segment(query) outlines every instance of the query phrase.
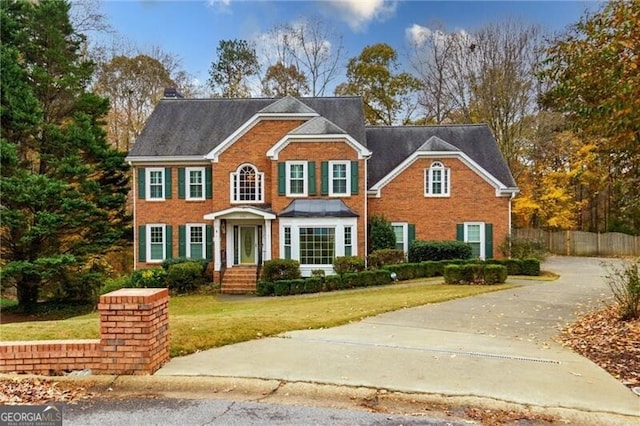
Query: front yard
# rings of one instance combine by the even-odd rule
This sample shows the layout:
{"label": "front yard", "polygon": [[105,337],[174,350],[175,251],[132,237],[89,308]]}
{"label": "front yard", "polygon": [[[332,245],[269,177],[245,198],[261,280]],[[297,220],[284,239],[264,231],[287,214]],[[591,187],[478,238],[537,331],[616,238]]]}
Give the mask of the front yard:
{"label": "front yard", "polygon": [[[443,285],[441,277],[417,280],[387,286],[299,296],[262,298],[238,296],[200,295],[175,296],[170,299],[170,309],[171,356],[179,356],[211,348],[273,335],[292,330],[331,327],[390,311],[511,288],[515,286],[508,284],[487,286],[473,285]],[[49,320],[45,317],[35,321],[16,322],[7,324],[3,320],[0,326],[0,341],[21,340],[82,339],[99,338],[99,314],[95,312],[62,320]]]}

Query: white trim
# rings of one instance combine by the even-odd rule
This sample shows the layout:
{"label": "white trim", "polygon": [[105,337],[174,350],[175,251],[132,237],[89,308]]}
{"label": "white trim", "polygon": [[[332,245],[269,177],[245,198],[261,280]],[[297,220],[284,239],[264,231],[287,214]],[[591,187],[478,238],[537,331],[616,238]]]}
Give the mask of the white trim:
{"label": "white trim", "polygon": [[382,188],[388,184],[401,173],[408,168],[419,159],[439,158],[454,158],[458,159],[477,174],[488,183],[495,188],[497,197],[519,192],[517,188],[507,187],[491,174],[474,161],[465,153],[458,151],[454,152],[448,151],[419,152],[419,151],[414,153],[397,166],[390,172],[371,187],[370,194],[379,199]]}
{"label": "white trim", "polygon": [[[358,218],[288,218],[284,217],[279,219],[279,238],[278,257],[284,259],[284,228],[288,226],[291,230],[291,259],[300,261],[300,228],[330,228],[334,229],[334,257],[345,256],[344,247],[344,227],[352,227],[352,246],[351,256],[358,256]],[[310,264],[301,264],[300,268],[302,276],[311,276],[311,271],[318,269],[324,270],[326,274],[334,274],[333,264],[322,264],[318,265]]]}
{"label": "white trim", "polygon": [[[304,160],[297,161],[285,161],[285,195],[288,197],[308,197],[308,161]],[[295,165],[303,165],[303,174],[302,179],[303,185],[303,189],[302,193],[291,193],[291,166]]]}
{"label": "white trim", "polygon": [[[165,201],[165,178],[166,180],[165,172],[165,168],[161,167],[156,167],[152,168],[145,168],[145,201]],[[161,172],[161,192],[162,196],[158,198],[151,198],[151,179],[150,177],[152,172]]]}
{"label": "white trim", "polygon": [[[345,160],[338,160],[334,161],[328,161],[328,177],[327,175],[329,191],[329,196],[336,197],[346,197],[351,196],[351,161]],[[346,184],[344,193],[335,193],[333,188],[334,184],[333,179],[333,165],[346,165],[345,173],[346,171]]]}
{"label": "white trim", "polygon": [[[408,237],[408,223],[406,222],[391,222],[391,226],[394,227],[402,227],[403,246],[403,250],[406,256],[408,253],[409,244]],[[394,233],[395,235],[395,231],[394,229]]]}
{"label": "white trim", "polygon": [[237,206],[204,215],[203,218],[206,220],[229,219],[256,219],[260,218],[265,219],[275,219],[276,215],[251,206]]}
{"label": "white trim", "polygon": [[191,228],[200,228],[202,232],[202,240],[201,245],[202,255],[202,259],[206,259],[206,224],[200,223],[186,223],[185,226],[185,254],[187,258],[191,258]]}
{"label": "white trim", "polygon": [[[146,263],[162,263],[166,258],[166,247],[167,241],[166,228],[166,224],[160,224],[157,223],[153,224],[145,224],[146,242]],[[158,227],[162,228],[162,259],[151,259],[151,244],[152,246],[151,237],[151,228]]]}
{"label": "white trim", "polygon": [[[235,172],[230,172],[230,204],[248,204],[255,203],[259,204],[264,203],[265,183],[264,172],[260,172],[258,168],[254,164],[248,163],[244,163],[239,165]],[[256,200],[238,200],[237,197],[239,194],[239,182],[235,180],[239,179],[239,173],[241,169],[248,166],[252,168],[255,172],[256,176],[259,181],[259,187],[257,188],[258,196]]]}
{"label": "white trim", "polygon": [[274,160],[278,160],[279,153],[290,143],[295,142],[322,142],[329,141],[336,142],[343,141],[348,143],[358,154],[358,159],[363,159],[368,158],[373,154],[369,150],[348,134],[329,134],[315,135],[293,134],[285,135],[282,139],[281,139],[268,150],[266,154],[269,159]]}
{"label": "white trim", "polygon": [[317,113],[257,113],[236,130],[207,154],[206,153],[205,158],[217,163],[221,154],[234,143],[262,120],[282,120],[309,119],[320,115]]}
{"label": "white trim", "polygon": [[[446,198],[451,196],[451,170],[449,167],[445,167],[443,163],[439,161],[433,161],[429,167],[424,170],[424,197]],[[433,172],[437,170],[442,172],[440,182],[443,188],[443,192],[439,193],[432,193],[433,185]]]}
{"label": "white trim", "polygon": [[164,164],[170,163],[201,162],[205,164],[211,163],[204,156],[200,155],[198,156],[129,156],[125,157],[125,161],[127,161],[132,164],[139,165],[144,165],[141,163],[151,163],[155,164],[159,163]]}
{"label": "white trim", "polygon": [[[196,200],[201,201],[206,199],[206,184],[205,182],[206,178],[205,167],[185,167],[185,178],[184,182],[185,188],[184,188],[186,200]],[[191,187],[190,174],[193,171],[199,171],[201,174],[201,189],[202,197],[191,197],[190,192]]]}
{"label": "white trim", "polygon": [[[137,180],[135,184],[131,184],[132,188],[133,205],[132,209],[134,229],[133,235],[134,239],[133,244],[134,258],[133,267],[134,271],[138,269],[139,255],[138,251],[139,251],[138,243],[139,239],[139,227],[137,223],[137,211],[136,207],[137,203]],[[138,175],[140,171],[134,168],[132,163],[129,161],[128,163],[132,170],[132,173],[135,179]],[[146,233],[146,227],[145,230]]]}
{"label": "white trim", "polygon": [[464,222],[463,226],[464,228],[464,242],[478,243],[478,241],[468,241],[468,226],[479,226],[480,231],[479,235],[480,239],[479,243],[480,245],[480,259],[484,260],[486,257],[486,252],[485,248],[486,244],[485,229],[486,225],[485,222]]}

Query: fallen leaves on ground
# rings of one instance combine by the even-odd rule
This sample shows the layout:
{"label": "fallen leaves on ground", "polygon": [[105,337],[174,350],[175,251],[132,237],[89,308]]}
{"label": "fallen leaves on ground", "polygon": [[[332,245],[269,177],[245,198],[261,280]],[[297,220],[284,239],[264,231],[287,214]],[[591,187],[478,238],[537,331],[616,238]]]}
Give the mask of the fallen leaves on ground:
{"label": "fallen leaves on ground", "polygon": [[8,379],[0,380],[0,405],[43,405],[51,403],[75,403],[82,400],[86,400],[94,396],[93,393],[89,392],[84,388],[70,383],[62,383],[47,379],[31,378],[14,378]]}
{"label": "fallen leaves on ground", "polygon": [[537,425],[543,422],[552,423],[557,420],[554,416],[535,414],[529,412],[509,410],[496,410],[470,407],[465,410],[465,414],[470,418],[474,420],[481,421],[482,425],[487,426],[499,426],[522,421],[535,421]]}
{"label": "fallen leaves on ground", "polygon": [[608,307],[585,315],[563,330],[560,336],[562,344],[570,347],[576,352],[597,364],[630,388],[640,386],[640,320],[620,321],[618,307],[613,305]]}

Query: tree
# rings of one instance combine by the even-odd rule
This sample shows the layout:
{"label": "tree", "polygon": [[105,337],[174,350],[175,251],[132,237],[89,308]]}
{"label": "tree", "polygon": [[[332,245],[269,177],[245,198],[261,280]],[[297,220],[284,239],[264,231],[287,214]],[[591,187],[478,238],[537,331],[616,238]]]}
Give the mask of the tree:
{"label": "tree", "polygon": [[209,85],[219,96],[232,98],[249,97],[251,93],[248,83],[248,77],[259,75],[260,69],[255,49],[252,44],[244,40],[233,39],[235,40],[221,40],[217,49],[217,60],[212,62],[209,73],[210,73]]}
{"label": "tree", "polygon": [[295,65],[285,66],[280,62],[269,67],[265,77],[262,82],[264,95],[272,97],[283,97],[288,95],[295,96],[300,96],[308,92],[309,88],[306,77],[303,73],[299,72]]}
{"label": "tree", "polygon": [[147,55],[140,54],[134,57],[116,56],[109,61],[99,66],[96,75],[94,90],[101,95],[109,98],[111,102],[111,108],[107,118],[107,132],[109,140],[116,149],[127,152],[131,149],[133,143],[142,130],[149,116],[163,95],[164,88],[177,86],[163,64]]}
{"label": "tree", "polygon": [[129,221],[124,209],[126,195],[129,189],[124,155],[110,148],[106,142],[102,119],[108,108],[108,101],[85,90],[92,76],[92,64],[81,59],[82,37],[75,33],[69,21],[69,4],[65,2],[0,2],[2,46],[1,101],[0,116],[2,123],[0,188],[2,199],[0,236],[2,265],[0,273],[4,285],[11,283],[17,287],[19,306],[26,311],[32,309],[41,297],[54,294],[67,300],[89,299],[94,296],[100,282],[100,266],[96,259],[120,240]]}
{"label": "tree", "polygon": [[383,43],[366,46],[358,56],[350,59],[347,68],[347,82],[339,85],[334,92],[338,95],[358,95],[363,97],[365,113],[365,119],[368,124],[379,124],[392,125],[397,123],[400,114],[404,111],[405,115],[405,123],[413,110],[409,98],[419,87],[419,81],[408,73],[397,73],[396,71],[399,66],[397,55],[392,47]]}
{"label": "tree", "polygon": [[[585,16],[576,24],[546,47],[545,52],[546,58],[539,78],[550,86],[542,98],[543,106],[565,114],[569,127],[584,141],[585,146],[591,145],[596,159],[602,166],[601,187],[592,189],[591,209],[596,212],[604,210],[604,220],[595,219],[589,228],[601,231],[607,229],[640,233],[640,103],[640,3],[615,0],[605,4],[596,14]],[[597,197],[606,192],[607,198]]]}
{"label": "tree", "polygon": [[374,215],[369,218],[369,254],[377,250],[390,249],[396,249],[396,237],[391,223],[383,216]]}

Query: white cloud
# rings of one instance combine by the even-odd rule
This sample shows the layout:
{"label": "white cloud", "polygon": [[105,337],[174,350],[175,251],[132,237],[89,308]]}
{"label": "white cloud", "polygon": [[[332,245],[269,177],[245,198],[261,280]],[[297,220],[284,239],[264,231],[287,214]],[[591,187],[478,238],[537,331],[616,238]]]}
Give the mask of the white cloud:
{"label": "white cloud", "polygon": [[429,28],[418,24],[414,24],[405,29],[405,35],[410,43],[419,47],[424,45],[428,42],[432,42],[438,45],[442,46],[447,38],[452,38],[453,36],[460,37],[464,40],[471,40],[470,35],[464,30],[458,30],[452,33],[448,33],[440,29],[432,30]]}
{"label": "white cloud", "polygon": [[383,21],[394,14],[397,6],[397,1],[373,0],[338,0],[330,2],[331,6],[339,10],[339,17],[343,20],[355,31],[363,31],[371,20]]}
{"label": "white cloud", "polygon": [[218,12],[221,13],[231,13],[231,0],[207,0],[207,4]]}

